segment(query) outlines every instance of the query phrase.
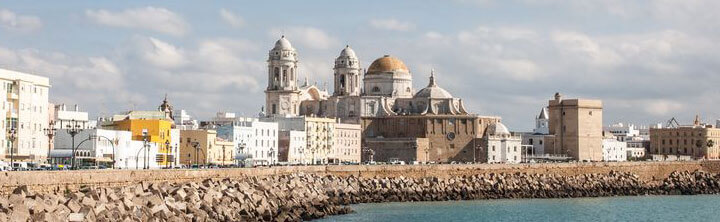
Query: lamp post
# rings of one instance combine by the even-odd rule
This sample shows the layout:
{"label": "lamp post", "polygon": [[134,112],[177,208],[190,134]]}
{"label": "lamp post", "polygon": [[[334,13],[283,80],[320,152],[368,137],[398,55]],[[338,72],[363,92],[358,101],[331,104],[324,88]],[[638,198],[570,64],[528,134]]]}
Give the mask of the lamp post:
{"label": "lamp post", "polygon": [[[238,152],[239,150],[238,154],[242,156],[239,157],[241,158],[245,156],[240,154],[244,154],[244,147],[245,149],[244,143],[238,143]],[[240,161],[238,158],[238,163],[236,164],[240,165]],[[244,158],[243,160],[243,167],[244,165]]]}
{"label": "lamp post", "polygon": [[143,169],[149,169],[149,161],[148,157],[149,153],[149,134],[147,129],[143,129],[142,131],[143,141],[143,146],[145,151],[144,160],[144,165]]}
{"label": "lamp post", "polygon": [[271,147],[268,153],[268,155],[270,159],[270,165],[273,165],[274,163],[273,154],[274,156],[274,149],[272,148]]}
{"label": "lamp post", "polygon": [[166,150],[165,155],[166,153],[165,158],[165,168],[168,168],[169,164],[169,156],[170,144],[169,140],[166,140],[165,143],[165,152]]}
{"label": "lamp post", "polygon": [[66,125],[66,132],[71,135],[72,145],[71,169],[75,170],[77,169],[76,164],[76,155],[75,138],[76,135],[83,131],[82,127],[74,120],[71,120],[69,124]]}
{"label": "lamp post", "polygon": [[13,149],[15,145],[15,142],[17,131],[14,126],[8,130],[8,134],[10,143],[10,158],[11,164],[10,166],[11,170],[14,170],[14,156]]}
{"label": "lamp post", "polygon": [[44,133],[48,136],[48,144],[47,161],[49,164],[50,160],[51,145],[53,142],[53,138],[56,134],[57,129],[54,128],[55,123],[54,121],[50,121],[48,128],[43,129]]}
{"label": "lamp post", "polygon": [[226,145],[222,145],[222,162],[221,162],[224,167],[225,163],[226,158],[225,160],[226,157],[225,154],[226,149]]}
{"label": "lamp post", "polygon": [[196,164],[198,169],[200,168],[199,161],[199,143],[196,141],[192,142],[191,143],[191,144],[194,148],[196,152],[194,153],[196,154],[195,157],[195,164]]}

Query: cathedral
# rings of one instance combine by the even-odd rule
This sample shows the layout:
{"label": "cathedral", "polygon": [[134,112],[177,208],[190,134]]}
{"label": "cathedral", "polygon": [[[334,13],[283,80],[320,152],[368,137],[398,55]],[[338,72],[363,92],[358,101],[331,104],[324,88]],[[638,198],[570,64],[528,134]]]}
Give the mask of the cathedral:
{"label": "cathedral", "polygon": [[455,98],[438,84],[434,70],[430,71],[427,86],[417,91],[413,88],[411,70],[399,59],[389,55],[385,55],[373,61],[366,70],[362,68],[358,57],[352,48],[348,46],[342,49],[334,62],[334,81],[332,94],[314,85],[309,85],[306,78],[302,85],[298,86],[298,52],[283,35],[269,52],[268,62],[268,85],[265,92],[266,96],[267,117],[310,116],[336,118],[341,122],[358,124],[362,125],[363,161],[370,159],[378,161],[396,160],[425,162],[474,161],[482,154],[482,139],[488,126],[499,123],[500,118],[492,116],[480,116],[468,112],[460,98]]}

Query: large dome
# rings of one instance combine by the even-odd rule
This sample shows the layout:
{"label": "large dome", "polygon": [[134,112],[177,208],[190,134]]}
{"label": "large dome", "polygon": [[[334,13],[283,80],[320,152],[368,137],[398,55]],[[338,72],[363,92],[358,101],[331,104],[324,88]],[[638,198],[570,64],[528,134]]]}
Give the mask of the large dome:
{"label": "large dome", "polygon": [[368,74],[398,71],[409,72],[409,71],[405,64],[400,60],[396,58],[389,55],[386,55],[382,57],[375,60],[369,67],[367,71]]}

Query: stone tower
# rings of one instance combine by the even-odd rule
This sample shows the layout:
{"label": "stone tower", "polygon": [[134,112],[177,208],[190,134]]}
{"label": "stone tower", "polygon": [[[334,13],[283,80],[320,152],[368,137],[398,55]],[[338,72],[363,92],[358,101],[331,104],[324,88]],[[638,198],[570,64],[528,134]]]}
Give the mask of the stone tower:
{"label": "stone tower", "polygon": [[602,161],[602,113],[603,109],[601,100],[578,99],[563,99],[559,93],[556,93],[553,100],[549,101],[548,109],[549,119],[548,124],[549,134],[555,135],[553,140],[545,140],[545,153],[560,155],[565,155],[579,161]]}
{"label": "stone tower", "polygon": [[360,96],[360,70],[359,61],[354,51],[347,45],[341,52],[335,61],[334,70],[334,89],[333,96]]}
{"label": "stone tower", "polygon": [[297,85],[297,69],[298,61],[297,52],[283,35],[275,44],[274,48],[269,51],[268,66],[268,86],[265,92],[266,98],[267,116],[294,116],[298,115],[299,99],[299,91]]}

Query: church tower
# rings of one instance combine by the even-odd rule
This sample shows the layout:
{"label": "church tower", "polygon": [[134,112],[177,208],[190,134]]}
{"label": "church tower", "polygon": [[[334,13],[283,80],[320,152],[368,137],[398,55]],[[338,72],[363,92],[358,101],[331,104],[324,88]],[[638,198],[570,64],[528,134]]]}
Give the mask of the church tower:
{"label": "church tower", "polygon": [[283,35],[275,44],[274,48],[269,51],[268,66],[268,85],[265,92],[266,98],[267,116],[294,116],[298,115],[299,99],[299,91],[297,85],[297,64],[298,66],[297,52]]}
{"label": "church tower", "polygon": [[534,131],[534,133],[539,134],[548,134],[549,132],[548,124],[549,122],[549,117],[548,112],[546,107],[542,107],[540,114],[535,118],[536,124]]}
{"label": "church tower", "polygon": [[360,96],[360,68],[359,61],[354,51],[347,45],[341,52],[335,61],[334,70],[334,89],[333,96]]}

